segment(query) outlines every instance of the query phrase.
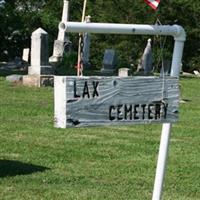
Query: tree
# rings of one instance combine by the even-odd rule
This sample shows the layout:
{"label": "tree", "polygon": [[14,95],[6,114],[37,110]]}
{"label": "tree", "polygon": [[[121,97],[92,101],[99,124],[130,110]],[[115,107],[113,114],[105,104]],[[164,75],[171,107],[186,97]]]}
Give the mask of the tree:
{"label": "tree", "polygon": [[[183,63],[184,69],[195,69],[200,61],[200,50],[199,46],[200,30],[200,5],[199,0],[162,0],[160,4],[159,8],[156,12],[143,2],[145,1],[121,0],[88,0],[86,15],[91,15],[93,23],[94,22],[127,23],[142,24],[155,24],[158,18],[162,24],[178,24],[184,27],[187,33],[187,39],[184,52]],[[53,42],[57,36],[59,20],[61,20],[63,0],[3,0],[6,2],[0,1],[0,59],[5,59],[5,52],[7,51],[10,58],[21,54],[24,47],[30,46],[30,38],[33,31],[39,27],[44,28],[49,34],[50,50],[52,51]],[[101,62],[105,48],[115,48],[118,53],[120,66],[123,67],[130,65],[130,57],[133,57],[133,60],[137,60],[140,56],[146,44],[147,36],[105,35],[92,35],[92,45],[91,60],[92,64],[98,68],[101,67]],[[81,16],[83,0],[77,0],[75,1],[70,1],[70,21],[81,21]],[[160,51],[160,38],[156,37],[152,37],[153,41],[154,63],[157,64]],[[167,41],[165,44],[165,55],[169,56],[173,46],[173,39],[167,36]],[[78,34],[70,34],[70,38],[72,41],[74,50],[77,50],[78,40]]]}

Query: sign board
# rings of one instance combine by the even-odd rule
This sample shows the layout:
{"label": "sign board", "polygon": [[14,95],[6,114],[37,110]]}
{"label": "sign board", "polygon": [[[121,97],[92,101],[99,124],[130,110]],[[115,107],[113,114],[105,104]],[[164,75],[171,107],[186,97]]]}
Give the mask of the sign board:
{"label": "sign board", "polygon": [[54,83],[54,96],[55,120],[55,127],[65,128],[68,127],[73,127],[103,125],[128,124],[137,124],[174,122],[177,120],[178,116],[179,88],[178,79],[173,77],[165,77],[164,79],[159,77],[152,77],[148,76],[144,77],[140,76],[136,77],[86,77],[64,76],[55,76]]}
{"label": "sign board", "polygon": [[156,122],[163,123],[160,144],[153,194],[152,200],[157,200],[162,198],[162,194],[167,158],[170,137],[171,123],[177,120],[179,96],[178,78],[180,73],[180,69],[184,45],[186,38],[185,30],[181,26],[175,25],[155,25],[133,24],[89,23],[75,22],[60,22],[59,28],[67,32],[86,33],[113,34],[147,35],[169,35],[174,37],[174,47],[170,75],[172,77],[130,77],[126,78],[112,77],[55,77],[54,95],[55,95],[55,127],[65,128],[69,126],[106,125],[104,124],[126,124],[149,123]]}

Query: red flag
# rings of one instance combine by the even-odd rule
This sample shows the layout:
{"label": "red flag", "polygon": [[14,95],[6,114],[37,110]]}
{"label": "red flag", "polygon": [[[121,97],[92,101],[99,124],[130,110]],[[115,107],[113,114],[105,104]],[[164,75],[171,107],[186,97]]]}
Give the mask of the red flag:
{"label": "red flag", "polygon": [[156,10],[160,2],[160,0],[144,0],[145,2],[155,10]]}

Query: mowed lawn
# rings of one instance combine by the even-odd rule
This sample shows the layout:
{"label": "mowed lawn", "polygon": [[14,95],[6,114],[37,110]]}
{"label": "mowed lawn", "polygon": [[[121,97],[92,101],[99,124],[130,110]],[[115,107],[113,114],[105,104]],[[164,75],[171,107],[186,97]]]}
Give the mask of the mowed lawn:
{"label": "mowed lawn", "polygon": [[[5,78],[0,77],[0,199],[15,199],[24,200],[31,199],[38,200],[43,199],[54,200],[98,200],[127,200],[131,199],[136,200],[151,200],[161,131],[161,125],[144,125],[79,128],[57,129],[53,127],[53,88],[30,88],[17,85],[13,85],[5,81]],[[179,122],[173,125],[170,146],[168,163],[163,196],[164,200],[200,200],[200,78],[181,78],[181,97],[188,102],[180,104],[180,115]]]}

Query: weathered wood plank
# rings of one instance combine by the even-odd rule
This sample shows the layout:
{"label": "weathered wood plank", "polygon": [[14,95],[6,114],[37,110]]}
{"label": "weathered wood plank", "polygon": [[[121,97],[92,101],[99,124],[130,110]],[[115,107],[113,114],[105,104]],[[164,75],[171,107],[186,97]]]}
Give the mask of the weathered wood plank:
{"label": "weathered wood plank", "polygon": [[73,77],[68,76],[66,77],[55,77],[55,126],[58,127],[64,128],[68,126],[81,126],[113,124],[132,124],[151,123],[155,122],[159,123],[170,122],[175,122],[178,117],[179,89],[179,86],[177,78],[167,77],[165,79],[158,77]]}

